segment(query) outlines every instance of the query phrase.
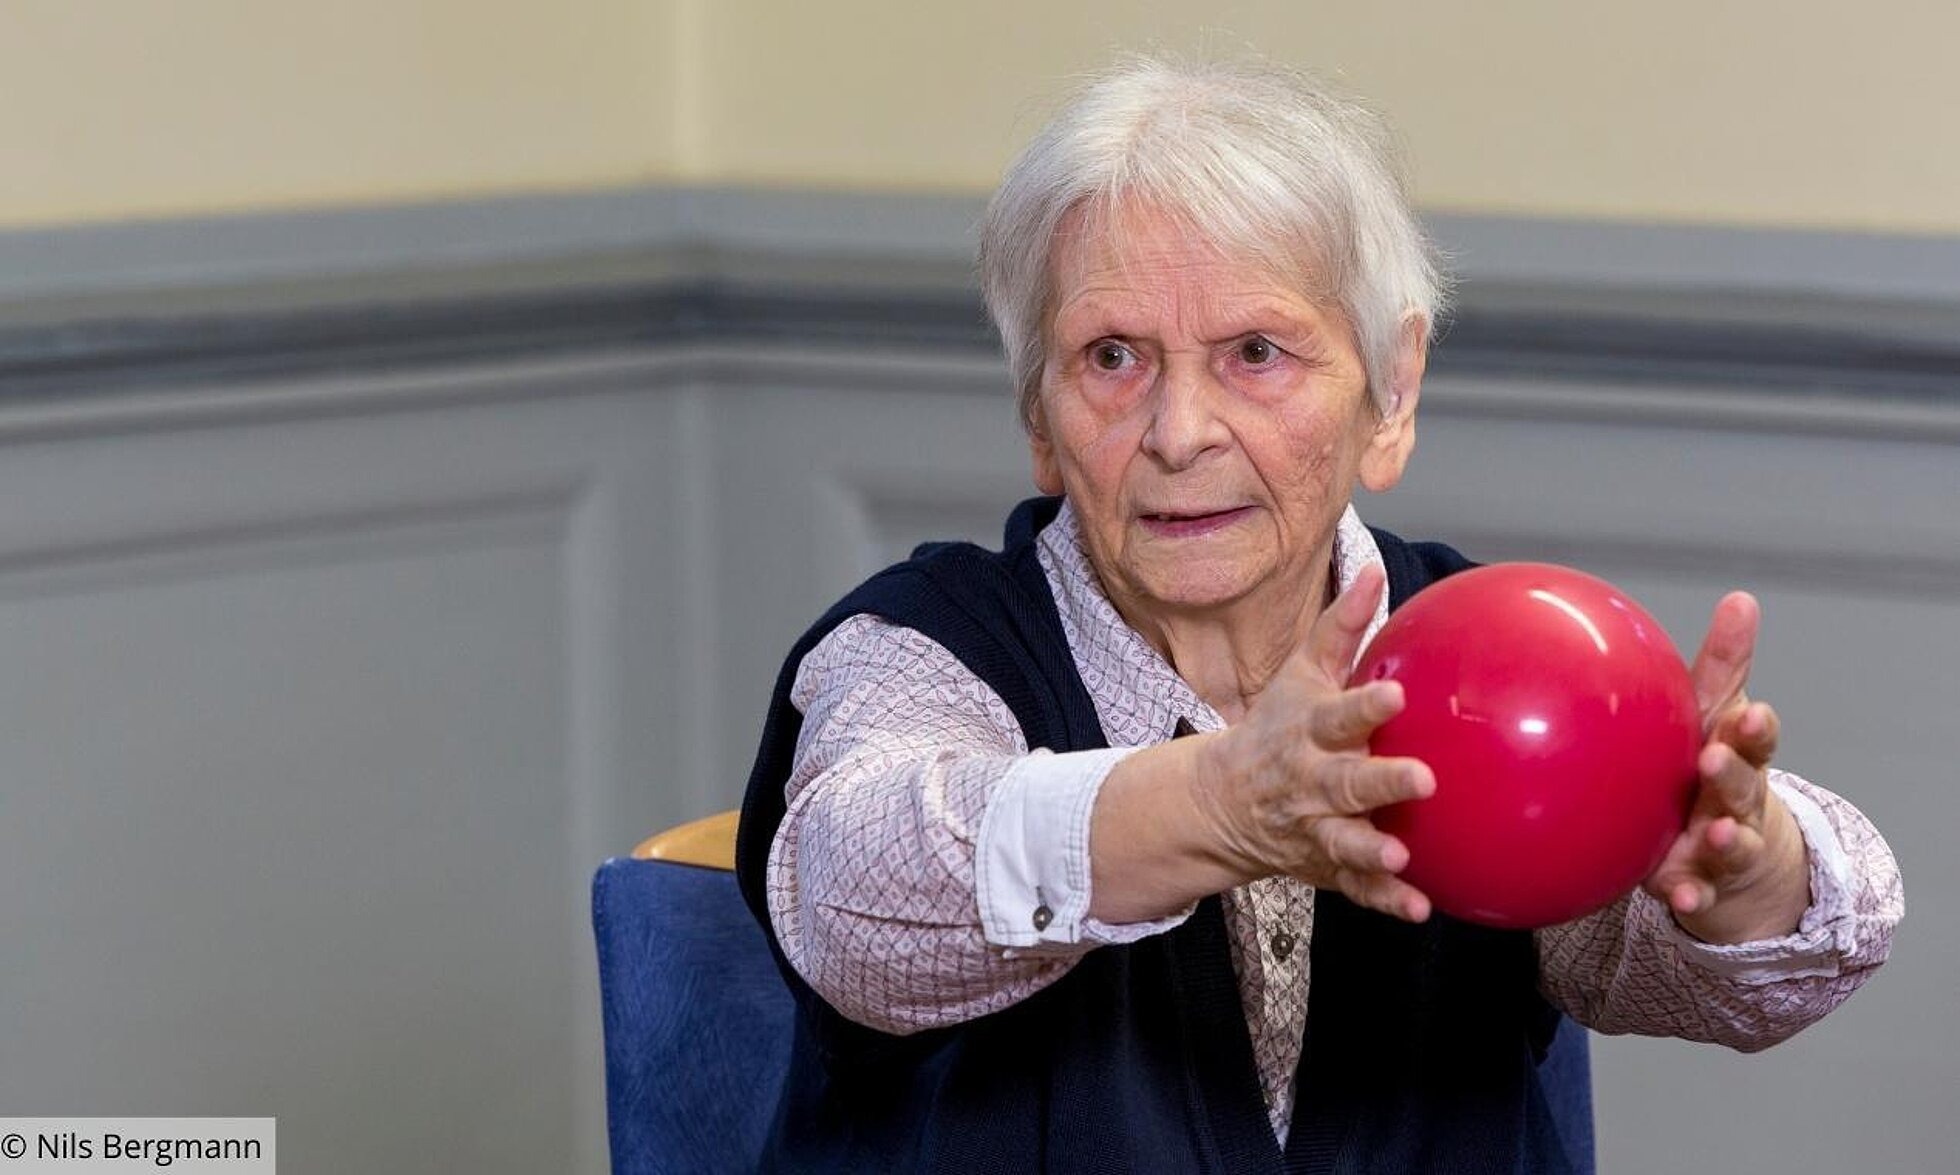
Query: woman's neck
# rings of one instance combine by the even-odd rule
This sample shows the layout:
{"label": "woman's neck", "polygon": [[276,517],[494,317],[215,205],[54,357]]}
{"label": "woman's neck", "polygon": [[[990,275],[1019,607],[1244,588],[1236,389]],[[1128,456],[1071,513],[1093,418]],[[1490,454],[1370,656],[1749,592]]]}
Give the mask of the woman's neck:
{"label": "woman's neck", "polygon": [[1316,572],[1271,582],[1266,589],[1220,607],[1165,612],[1115,601],[1119,612],[1228,725],[1238,722],[1288,658],[1303,644],[1316,618],[1331,601],[1338,587],[1332,579],[1331,543],[1313,561]]}

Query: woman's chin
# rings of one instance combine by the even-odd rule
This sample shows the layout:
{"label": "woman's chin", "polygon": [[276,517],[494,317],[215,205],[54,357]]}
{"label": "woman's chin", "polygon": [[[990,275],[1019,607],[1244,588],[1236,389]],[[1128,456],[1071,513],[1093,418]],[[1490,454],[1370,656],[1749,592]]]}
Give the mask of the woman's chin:
{"label": "woman's chin", "polygon": [[1172,568],[1155,569],[1140,578],[1145,607],[1183,613],[1225,608],[1252,594],[1262,578],[1242,567],[1231,565],[1199,564]]}

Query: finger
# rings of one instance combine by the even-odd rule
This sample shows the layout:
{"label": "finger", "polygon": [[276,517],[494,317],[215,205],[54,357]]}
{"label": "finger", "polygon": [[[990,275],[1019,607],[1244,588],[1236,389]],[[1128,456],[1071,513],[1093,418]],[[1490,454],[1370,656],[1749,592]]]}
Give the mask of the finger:
{"label": "finger", "polygon": [[1378,808],[1397,803],[1428,798],[1435,792],[1434,774],[1421,761],[1409,758],[1379,758],[1345,755],[1326,758],[1317,765],[1312,780],[1318,790],[1323,811],[1348,815],[1362,815]]}
{"label": "finger", "polygon": [[1362,639],[1375,614],[1385,583],[1385,573],[1380,564],[1371,563],[1363,566],[1353,582],[1316,619],[1308,634],[1304,648],[1308,660],[1331,682],[1344,683],[1349,675]]}
{"label": "finger", "polygon": [[1681,865],[1680,872],[1685,876],[1717,883],[1734,874],[1744,871],[1761,850],[1763,842],[1760,834],[1734,817],[1722,816],[1704,823],[1692,833],[1690,855]]}
{"label": "finger", "polygon": [[1765,841],[1760,831],[1728,816],[1707,823],[1702,833],[1699,855],[1706,876],[1717,880],[1746,872],[1765,849]]}
{"label": "finger", "polygon": [[1357,818],[1324,818],[1316,822],[1313,834],[1326,858],[1338,866],[1358,873],[1369,872],[1399,873],[1408,863],[1408,850],[1400,840],[1377,829],[1365,819]]}
{"label": "finger", "polygon": [[1342,894],[1359,905],[1411,922],[1421,923],[1431,915],[1431,901],[1419,890],[1391,874],[1386,873],[1343,870],[1336,874],[1336,886]]}
{"label": "finger", "polygon": [[1739,756],[1756,768],[1766,768],[1774,758],[1780,738],[1780,720],[1773,708],[1766,703],[1754,700],[1735,710],[1732,720],[1718,724],[1718,737],[1734,749]]}
{"label": "finger", "polygon": [[1713,879],[1707,874],[1705,862],[1701,861],[1701,841],[1697,837],[1690,848],[1679,843],[1667,862],[1641,884],[1644,890],[1679,913],[1692,913],[1712,905],[1716,891]]}
{"label": "finger", "polygon": [[1705,909],[1726,879],[1745,873],[1754,865],[1766,845],[1760,832],[1729,816],[1700,820],[1676,840],[1664,862],[1642,883],[1645,890],[1671,907],[1690,913]]}
{"label": "finger", "polygon": [[1310,736],[1317,745],[1331,750],[1355,748],[1365,744],[1376,728],[1400,711],[1404,704],[1404,692],[1400,682],[1385,680],[1348,689],[1315,705],[1310,715],[1308,726]]}
{"label": "finger", "polygon": [[1711,742],[1702,749],[1697,764],[1701,779],[1696,807],[1702,811],[1735,817],[1753,825],[1759,823],[1767,792],[1767,781],[1762,769],[1748,761],[1734,748],[1723,742]]}
{"label": "finger", "polygon": [[1691,665],[1690,672],[1705,730],[1711,730],[1716,720],[1726,709],[1743,696],[1753,658],[1754,647],[1760,624],[1760,604],[1747,592],[1732,592],[1719,601],[1711,618],[1709,629]]}
{"label": "finger", "polygon": [[1684,878],[1669,888],[1663,897],[1673,911],[1678,914],[1689,915],[1711,909],[1718,898],[1713,882],[1698,878]]}

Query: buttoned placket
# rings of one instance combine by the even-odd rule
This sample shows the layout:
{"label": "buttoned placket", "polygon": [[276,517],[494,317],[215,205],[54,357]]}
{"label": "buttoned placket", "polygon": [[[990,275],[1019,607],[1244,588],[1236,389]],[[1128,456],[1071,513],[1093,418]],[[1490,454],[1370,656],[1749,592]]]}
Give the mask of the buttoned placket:
{"label": "buttoned placket", "polygon": [[[1248,1028],[1253,1036],[1262,1092],[1275,1133],[1283,1140],[1292,1103],[1291,1078],[1297,1062],[1307,983],[1312,919],[1311,890],[1289,879],[1269,878],[1222,895]],[[1164,737],[1156,723],[1171,717],[1170,739],[1224,728],[1168,664],[1137,649],[1094,646],[1102,640],[1141,647],[1142,637],[1114,622],[1101,629],[1093,618],[1079,630],[1088,635],[1090,664],[1105,656],[1120,664],[1132,656],[1144,680],[1130,682],[1137,700],[1154,698],[1159,707],[1155,722],[1135,710],[1105,709],[1095,687],[1102,675],[1084,674],[1111,736],[1147,743]],[[1074,607],[1114,613],[1086,570],[1086,554],[1058,546],[1053,556],[1066,572],[1052,576],[1073,648],[1082,662]],[[1165,680],[1149,680],[1160,671]]]}

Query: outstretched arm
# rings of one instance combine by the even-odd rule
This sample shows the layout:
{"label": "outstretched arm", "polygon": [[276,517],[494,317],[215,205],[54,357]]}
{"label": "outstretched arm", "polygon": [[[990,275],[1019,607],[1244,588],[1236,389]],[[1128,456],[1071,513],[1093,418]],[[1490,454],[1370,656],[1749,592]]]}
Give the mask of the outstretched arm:
{"label": "outstretched arm", "polygon": [[1689,823],[1644,887],[1600,914],[1539,932],[1541,984],[1548,996],[1581,1022],[1602,1032],[1681,1036],[1753,1051],[1785,1039],[1841,1004],[1885,958],[1904,906],[1898,866],[1881,835],[1855,807],[1833,793],[1769,766],[1780,732],[1774,710],[1745,692],[1761,612],[1756,601],[1743,592],[1722,599],[1692,669],[1708,739],[1699,759],[1701,782]]}

